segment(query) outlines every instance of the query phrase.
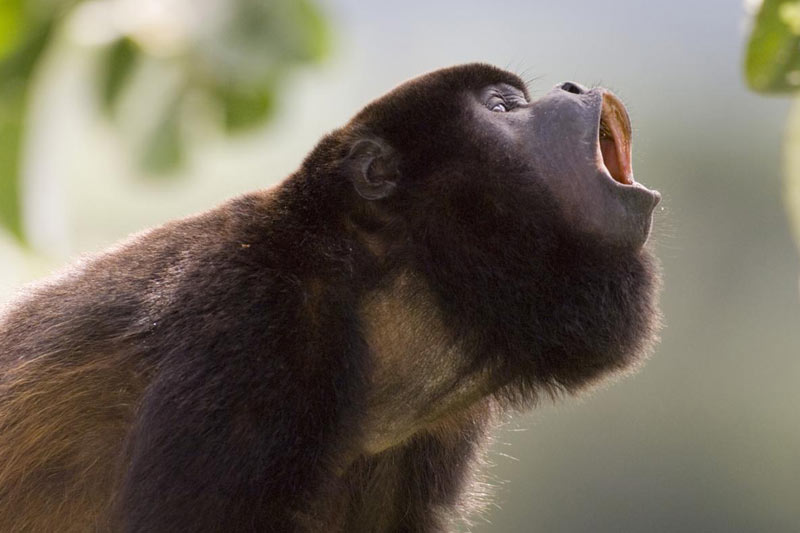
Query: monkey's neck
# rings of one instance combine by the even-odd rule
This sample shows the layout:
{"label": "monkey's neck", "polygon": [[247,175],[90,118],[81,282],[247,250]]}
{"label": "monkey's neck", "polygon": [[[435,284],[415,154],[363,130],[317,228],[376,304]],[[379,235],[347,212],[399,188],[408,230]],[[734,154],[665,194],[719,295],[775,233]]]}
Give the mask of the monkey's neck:
{"label": "monkey's neck", "polygon": [[488,381],[479,374],[467,374],[464,367],[466,362],[464,350],[446,329],[441,311],[435,304],[432,292],[420,276],[407,270],[403,270],[393,275],[390,281],[365,294],[359,307],[358,313],[370,356],[363,452],[374,454],[401,443],[419,431],[435,428],[453,416],[460,416],[488,394]]}

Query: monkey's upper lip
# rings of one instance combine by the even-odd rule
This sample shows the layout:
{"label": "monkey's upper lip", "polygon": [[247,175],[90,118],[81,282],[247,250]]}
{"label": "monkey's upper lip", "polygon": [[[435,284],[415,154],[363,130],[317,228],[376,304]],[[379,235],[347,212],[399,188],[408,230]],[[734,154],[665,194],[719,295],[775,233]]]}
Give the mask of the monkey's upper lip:
{"label": "monkey's upper lip", "polygon": [[631,126],[629,117],[623,104],[614,94],[604,89],[602,95],[602,105],[598,130],[597,155],[598,166],[616,181],[622,184],[631,185],[635,183],[633,175],[631,155]]}

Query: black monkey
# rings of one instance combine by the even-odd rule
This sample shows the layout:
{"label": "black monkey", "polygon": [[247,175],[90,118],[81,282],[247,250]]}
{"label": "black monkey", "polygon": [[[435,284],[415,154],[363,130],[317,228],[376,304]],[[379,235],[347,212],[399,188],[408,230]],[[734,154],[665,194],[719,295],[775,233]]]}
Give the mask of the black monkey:
{"label": "black monkey", "polygon": [[0,531],[250,532],[263,531],[369,532],[446,530],[470,510],[470,487],[488,427],[500,411],[530,405],[539,395],[578,391],[602,377],[631,367],[651,349],[657,327],[658,268],[645,246],[658,194],[633,181],[630,160],[631,129],[624,106],[608,91],[565,82],[534,102],[517,76],[487,65],[473,64],[440,70],[407,82],[364,108],[348,125],[324,137],[293,175],[274,189],[244,195],[208,212],[147,231],[27,291],[0,318]]}

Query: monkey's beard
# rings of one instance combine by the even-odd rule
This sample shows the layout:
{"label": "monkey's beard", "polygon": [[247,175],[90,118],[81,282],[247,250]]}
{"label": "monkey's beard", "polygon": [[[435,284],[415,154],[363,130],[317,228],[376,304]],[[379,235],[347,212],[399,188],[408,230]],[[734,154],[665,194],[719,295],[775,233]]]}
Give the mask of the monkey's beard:
{"label": "monkey's beard", "polygon": [[[490,212],[462,204],[464,220],[456,215],[426,230],[418,267],[427,276],[446,317],[446,326],[468,351],[467,370],[487,376],[492,390],[517,405],[527,405],[543,394],[577,393],[608,375],[634,369],[653,349],[660,321],[656,300],[660,285],[659,265],[648,249],[631,250],[612,248],[570,232],[547,207],[547,202],[541,200],[529,210],[507,209]],[[522,221],[512,213],[539,213]]]}
{"label": "monkey's beard", "polygon": [[660,321],[657,300],[660,278],[657,262],[647,249],[634,253],[566,246],[555,252],[551,270],[540,275],[535,285],[517,284],[518,298],[506,308],[532,318],[526,325],[517,319],[513,326],[495,324],[494,331],[508,339],[505,354],[487,357],[476,352],[473,356],[475,364],[489,364],[505,396],[516,401],[535,401],[541,392],[553,396],[563,391],[573,393],[580,391],[611,375],[635,370],[650,353],[655,342]]}

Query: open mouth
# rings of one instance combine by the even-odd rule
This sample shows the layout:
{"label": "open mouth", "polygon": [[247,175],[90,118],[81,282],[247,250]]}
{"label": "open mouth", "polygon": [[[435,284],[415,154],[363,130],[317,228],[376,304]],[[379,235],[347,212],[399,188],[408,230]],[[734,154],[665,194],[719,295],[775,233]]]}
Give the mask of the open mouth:
{"label": "open mouth", "polygon": [[635,183],[633,176],[631,157],[631,129],[630,120],[623,104],[615,95],[608,91],[604,91],[602,97],[602,109],[599,123],[597,156],[598,166],[617,182],[626,185],[631,185]]}
{"label": "open mouth", "polygon": [[616,246],[638,250],[646,243],[650,232],[653,212],[662,197],[657,191],[649,189],[634,179],[631,155],[632,138],[630,118],[623,104],[614,94],[601,86],[588,90],[562,83],[531,105],[531,139],[525,141],[525,147],[533,152],[532,175],[541,179],[555,199],[565,222],[576,232],[596,237]]}

